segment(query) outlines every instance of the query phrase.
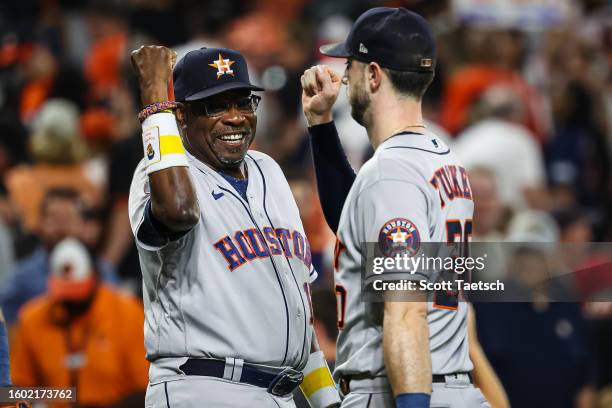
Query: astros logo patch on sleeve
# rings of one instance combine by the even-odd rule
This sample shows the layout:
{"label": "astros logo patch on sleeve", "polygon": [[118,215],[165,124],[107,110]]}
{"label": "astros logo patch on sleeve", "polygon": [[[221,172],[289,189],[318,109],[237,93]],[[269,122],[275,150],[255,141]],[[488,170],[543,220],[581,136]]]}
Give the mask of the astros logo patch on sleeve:
{"label": "astros logo patch on sleeve", "polygon": [[421,240],[420,234],[415,224],[408,219],[400,218],[395,218],[385,223],[379,232],[378,244],[381,251],[385,256],[393,256],[397,254],[406,254],[413,257],[418,251],[420,246]]}

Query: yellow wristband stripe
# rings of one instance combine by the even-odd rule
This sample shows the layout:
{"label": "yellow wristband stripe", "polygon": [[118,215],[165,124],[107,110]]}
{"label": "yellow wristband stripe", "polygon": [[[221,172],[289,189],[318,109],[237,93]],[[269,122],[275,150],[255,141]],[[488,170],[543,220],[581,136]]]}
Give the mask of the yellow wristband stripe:
{"label": "yellow wristband stripe", "polygon": [[180,136],[176,135],[160,135],[160,150],[161,156],[172,154],[185,154],[185,150],[181,140]]}
{"label": "yellow wristband stripe", "polygon": [[333,380],[327,367],[321,367],[314,370],[310,373],[306,375],[300,387],[305,396],[308,398],[317,391],[323,388],[328,387],[335,387]]}

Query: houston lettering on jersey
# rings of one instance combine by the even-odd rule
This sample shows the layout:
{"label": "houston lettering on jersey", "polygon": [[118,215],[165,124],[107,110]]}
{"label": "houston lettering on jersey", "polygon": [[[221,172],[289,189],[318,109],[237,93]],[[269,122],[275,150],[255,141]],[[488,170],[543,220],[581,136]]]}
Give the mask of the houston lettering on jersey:
{"label": "houston lettering on jersey", "polygon": [[462,166],[454,165],[446,165],[436,170],[429,182],[438,192],[441,202],[441,207],[444,208],[446,204],[445,198],[450,201],[454,200],[456,198],[462,198],[472,200],[472,191],[468,179],[466,170]]}
{"label": "houston lettering on jersey", "polygon": [[256,228],[245,230],[238,230],[234,234],[223,237],[213,245],[228,263],[228,268],[232,271],[238,267],[248,262],[256,259],[269,257],[271,255],[283,255],[288,258],[295,257],[300,260],[310,269],[312,259],[309,244],[307,238],[302,235],[299,231],[291,231],[285,228],[278,228],[274,229],[268,226],[260,230]]}

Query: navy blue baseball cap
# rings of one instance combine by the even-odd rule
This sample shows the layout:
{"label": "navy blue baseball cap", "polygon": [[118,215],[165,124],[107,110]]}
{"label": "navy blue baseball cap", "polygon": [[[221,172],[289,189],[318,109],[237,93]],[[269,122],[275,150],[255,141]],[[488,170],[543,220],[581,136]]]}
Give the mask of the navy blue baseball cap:
{"label": "navy blue baseball cap", "polygon": [[179,102],[200,100],[229,90],[240,89],[246,89],[254,91],[264,91],[264,89],[250,83],[247,65],[243,56],[237,51],[225,48],[203,48],[188,52],[175,66],[173,72],[173,80],[175,100]]}
{"label": "navy blue baseball cap", "polygon": [[425,72],[433,72],[435,68],[436,56],[436,50],[435,41],[427,21],[419,15],[404,8],[377,7],[369,10],[362,14],[354,23],[345,42],[326,45],[320,47],[321,53],[332,57],[353,58],[362,62],[375,62],[386,68],[402,71]]}

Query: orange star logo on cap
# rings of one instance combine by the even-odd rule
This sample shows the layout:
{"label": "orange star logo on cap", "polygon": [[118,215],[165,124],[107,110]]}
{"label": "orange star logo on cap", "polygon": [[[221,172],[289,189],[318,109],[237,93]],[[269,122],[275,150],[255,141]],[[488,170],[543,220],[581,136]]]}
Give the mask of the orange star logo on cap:
{"label": "orange star logo on cap", "polygon": [[223,75],[228,74],[234,76],[233,71],[230,66],[236,62],[229,59],[223,59],[222,55],[219,52],[218,56],[218,60],[217,60],[210,64],[207,65],[217,69],[217,80]]}

